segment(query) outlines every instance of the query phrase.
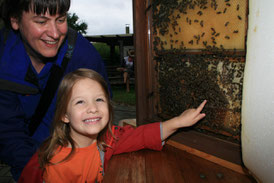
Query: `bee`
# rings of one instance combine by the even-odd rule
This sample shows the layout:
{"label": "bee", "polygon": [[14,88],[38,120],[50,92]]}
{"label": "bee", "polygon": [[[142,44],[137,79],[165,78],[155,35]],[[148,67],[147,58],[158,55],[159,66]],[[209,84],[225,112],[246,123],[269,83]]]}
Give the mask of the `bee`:
{"label": "bee", "polygon": [[218,33],[214,36],[217,37],[221,34],[219,33]]}
{"label": "bee", "polygon": [[204,23],[203,25],[203,20],[201,21],[200,22],[201,27],[203,27]]}
{"label": "bee", "polygon": [[214,28],[211,28],[212,32],[213,30],[212,35],[215,35],[216,32]]}
{"label": "bee", "polygon": [[218,11],[217,14],[221,14],[221,11]]}
{"label": "bee", "polygon": [[175,43],[178,43],[178,40],[175,40]]}
{"label": "bee", "polygon": [[203,14],[202,11],[198,11],[197,15],[198,14],[200,16]]}
{"label": "bee", "polygon": [[207,46],[207,41],[203,41],[203,45],[206,46]]}
{"label": "bee", "polygon": [[238,33],[238,30],[234,30],[233,33]]}
{"label": "bee", "polygon": [[189,44],[193,45],[193,40],[192,40],[188,42]]}
{"label": "bee", "polygon": [[188,16],[186,19],[187,24],[189,21]]}
{"label": "bee", "polygon": [[230,37],[229,36],[225,36],[225,39],[230,39]]}
{"label": "bee", "polygon": [[237,6],[237,11],[238,11],[240,7],[238,3]]}
{"label": "bee", "polygon": [[223,14],[225,14],[227,10],[227,9],[226,7],[223,11]]}
{"label": "bee", "polygon": [[230,22],[226,22],[225,25],[225,27],[227,27],[229,23]]}
{"label": "bee", "polygon": [[193,21],[196,23],[200,22],[196,19]]}
{"label": "bee", "polygon": [[242,20],[241,16],[238,15],[238,19],[241,20]]}
{"label": "bee", "polygon": [[230,3],[226,3],[226,5],[230,7],[231,6]]}
{"label": "bee", "polygon": [[189,25],[191,25],[191,20],[189,20]]}
{"label": "bee", "polygon": [[201,35],[202,38],[205,34],[204,31]]}

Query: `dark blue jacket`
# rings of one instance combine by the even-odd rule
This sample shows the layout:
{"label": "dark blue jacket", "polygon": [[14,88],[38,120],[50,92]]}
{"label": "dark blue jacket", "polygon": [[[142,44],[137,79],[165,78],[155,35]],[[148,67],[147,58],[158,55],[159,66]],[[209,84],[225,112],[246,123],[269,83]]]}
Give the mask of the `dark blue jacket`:
{"label": "dark blue jacket", "polygon": [[[15,180],[18,179],[23,168],[30,158],[35,152],[41,143],[49,134],[50,125],[54,114],[56,97],[56,95],[40,125],[32,137],[29,135],[28,126],[31,116],[33,115],[49,76],[49,71],[53,64],[60,66],[61,63],[68,47],[67,39],[61,47],[54,63],[47,63],[39,74],[35,71],[27,54],[22,41],[20,35],[10,30],[6,41],[4,41],[3,29],[0,33],[0,159],[12,167],[11,171]],[[107,81],[107,75],[105,71],[104,64],[100,56],[92,44],[87,41],[81,34],[78,34],[73,54],[66,69],[65,74],[79,68],[89,68],[99,72]]]}

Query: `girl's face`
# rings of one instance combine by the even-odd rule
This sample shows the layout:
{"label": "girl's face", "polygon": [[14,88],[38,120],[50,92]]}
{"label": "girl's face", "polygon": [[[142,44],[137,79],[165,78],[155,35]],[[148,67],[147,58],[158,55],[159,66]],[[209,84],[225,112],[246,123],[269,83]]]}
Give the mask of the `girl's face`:
{"label": "girl's face", "polygon": [[[11,24],[14,30],[19,30],[27,48],[27,50],[31,50],[27,47],[29,47],[33,50],[35,55],[40,55],[47,58],[56,56],[59,49],[61,45],[65,38],[67,31],[67,18],[66,14],[62,15],[57,14],[52,16],[47,12],[47,13],[40,15],[35,14],[31,11],[27,12],[23,11],[21,21],[15,18],[11,18]],[[32,53],[28,53],[32,56],[36,56]]]}
{"label": "girl's face", "polygon": [[104,92],[100,84],[92,79],[86,78],[80,80],[76,82],[72,90],[72,94],[68,104],[66,113],[64,117],[63,116],[63,121],[70,124],[71,132],[71,136],[76,143],[80,147],[85,147],[91,144],[96,141],[98,133],[103,130],[107,124],[109,120],[109,115],[108,102]]}

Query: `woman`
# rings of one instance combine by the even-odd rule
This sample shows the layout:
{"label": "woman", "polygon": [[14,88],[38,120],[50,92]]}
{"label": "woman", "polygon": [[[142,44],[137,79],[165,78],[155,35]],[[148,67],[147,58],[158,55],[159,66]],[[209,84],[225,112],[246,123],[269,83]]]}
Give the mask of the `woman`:
{"label": "woman", "polygon": [[[74,45],[68,44],[68,36],[67,13],[70,7],[70,0],[4,0],[1,9],[1,17],[5,23],[5,28],[0,31],[0,148],[0,159],[11,166],[11,171],[15,180],[17,180],[23,168],[33,154],[41,143],[49,134],[49,127],[53,117],[55,102],[55,97],[33,136],[29,133],[28,126],[36,108],[49,77],[52,67],[61,67],[65,55],[71,55],[67,66],[64,70],[64,74],[80,68],[87,68],[95,70],[107,79],[105,68],[100,56],[92,45],[81,35],[77,32]],[[71,48],[74,47],[73,52]]]}

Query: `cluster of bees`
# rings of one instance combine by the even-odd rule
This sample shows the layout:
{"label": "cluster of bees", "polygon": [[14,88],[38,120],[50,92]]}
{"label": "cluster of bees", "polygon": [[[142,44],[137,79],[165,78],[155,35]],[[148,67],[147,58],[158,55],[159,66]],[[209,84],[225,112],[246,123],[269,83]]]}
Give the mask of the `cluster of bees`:
{"label": "cluster of bees", "polygon": [[[218,47],[223,50],[227,42],[225,40],[233,42],[233,34],[237,34],[241,31],[228,19],[234,18],[229,16],[221,19],[223,26],[222,30],[218,24],[217,29],[214,26],[212,18],[217,18],[218,15],[225,15],[228,11],[232,7],[235,18],[242,22],[242,13],[240,10],[240,3],[234,2],[231,4],[230,0],[183,0],[179,1],[175,0],[171,1],[167,0],[155,0],[152,5],[153,25],[153,30],[155,51],[168,49],[196,49],[194,48],[203,49],[210,49]],[[194,25],[199,25],[201,28],[190,27]],[[231,31],[226,30],[222,32],[223,28],[231,29]],[[216,15],[211,15],[213,11]],[[231,9],[229,13],[233,12]],[[239,23],[237,24],[242,24],[245,22]],[[208,16],[209,13],[211,17]],[[192,30],[196,31],[191,32]],[[215,24],[221,23],[219,22]]]}

